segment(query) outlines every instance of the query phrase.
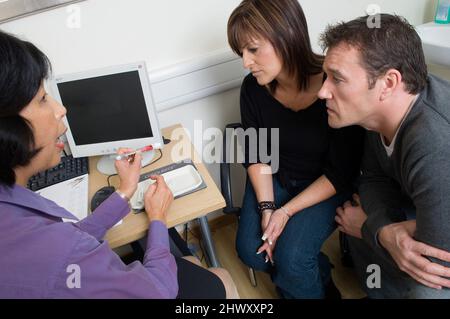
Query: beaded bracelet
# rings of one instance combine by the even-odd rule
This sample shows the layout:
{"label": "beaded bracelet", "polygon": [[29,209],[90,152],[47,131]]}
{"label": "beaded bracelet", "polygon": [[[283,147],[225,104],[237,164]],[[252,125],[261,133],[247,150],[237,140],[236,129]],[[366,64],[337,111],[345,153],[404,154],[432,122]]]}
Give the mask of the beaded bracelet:
{"label": "beaded bracelet", "polygon": [[263,201],[258,203],[258,209],[261,214],[264,210],[271,210],[275,211],[277,208],[274,202],[272,201]]}

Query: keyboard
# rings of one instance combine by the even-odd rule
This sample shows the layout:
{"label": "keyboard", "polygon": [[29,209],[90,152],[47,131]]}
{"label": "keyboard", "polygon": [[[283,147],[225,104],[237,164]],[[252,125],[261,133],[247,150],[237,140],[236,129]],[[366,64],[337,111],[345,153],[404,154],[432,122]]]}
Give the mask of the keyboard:
{"label": "keyboard", "polygon": [[71,179],[89,173],[88,157],[73,158],[72,156],[66,156],[61,158],[61,162],[57,166],[35,175],[31,177],[28,183],[28,188],[33,191],[37,191],[46,187]]}

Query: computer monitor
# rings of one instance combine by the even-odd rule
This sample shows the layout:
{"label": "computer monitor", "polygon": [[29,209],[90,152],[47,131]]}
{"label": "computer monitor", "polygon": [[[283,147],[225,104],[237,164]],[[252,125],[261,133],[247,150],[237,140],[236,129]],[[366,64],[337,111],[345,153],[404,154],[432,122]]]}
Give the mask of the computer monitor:
{"label": "computer monitor", "polygon": [[[116,173],[114,165],[115,157],[108,154],[116,154],[118,148],[123,147],[137,149],[151,144],[155,149],[162,148],[163,144],[156,112],[152,97],[147,71],[143,61],[126,65],[116,66],[76,73],[57,76],[50,81],[50,90],[54,97],[66,107],[67,115],[64,121],[68,128],[66,135],[70,149],[74,157],[105,155],[99,161],[97,167],[100,172],[110,175]],[[153,157],[154,151],[143,153],[143,166],[148,164]]]}

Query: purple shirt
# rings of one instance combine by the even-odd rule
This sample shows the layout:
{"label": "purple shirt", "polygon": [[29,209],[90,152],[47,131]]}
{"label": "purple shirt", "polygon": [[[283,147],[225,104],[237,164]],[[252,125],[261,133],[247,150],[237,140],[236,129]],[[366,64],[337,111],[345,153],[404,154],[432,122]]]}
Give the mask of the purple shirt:
{"label": "purple shirt", "polygon": [[88,217],[76,223],[62,222],[62,218],[77,220],[72,214],[54,203],[27,189],[17,185],[9,189],[0,183],[0,298],[175,298],[178,292],[176,261],[169,251],[169,241],[167,228],[163,223],[155,221],[150,224],[146,251],[143,263],[135,262],[126,266],[102,239],[107,231],[129,213],[129,206],[116,192],[106,200]]}

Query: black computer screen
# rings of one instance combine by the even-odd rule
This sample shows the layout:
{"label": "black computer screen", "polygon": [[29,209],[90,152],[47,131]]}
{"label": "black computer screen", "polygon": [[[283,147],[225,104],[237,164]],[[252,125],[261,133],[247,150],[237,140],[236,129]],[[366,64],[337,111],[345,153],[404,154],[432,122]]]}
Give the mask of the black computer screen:
{"label": "black computer screen", "polygon": [[66,82],[57,84],[62,102],[67,110],[67,117],[75,143],[79,145],[83,145],[133,139],[153,137],[153,134],[148,115],[144,97],[139,77],[138,70],[122,73]]}

